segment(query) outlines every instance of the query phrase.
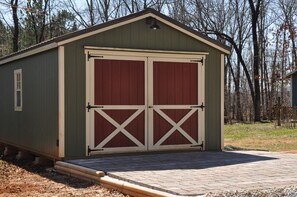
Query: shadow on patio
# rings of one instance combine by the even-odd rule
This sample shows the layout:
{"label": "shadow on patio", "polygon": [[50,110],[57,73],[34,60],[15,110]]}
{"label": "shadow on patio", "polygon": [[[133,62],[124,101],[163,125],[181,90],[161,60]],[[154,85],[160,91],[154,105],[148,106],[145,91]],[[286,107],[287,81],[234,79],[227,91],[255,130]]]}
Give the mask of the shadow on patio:
{"label": "shadow on patio", "polygon": [[172,170],[175,169],[199,169],[212,168],[222,166],[232,165],[277,159],[277,158],[270,157],[258,155],[247,154],[240,152],[177,152],[173,153],[154,153],[146,154],[128,155],[106,156],[102,156],[97,158],[87,159],[70,160],[66,161],[66,162],[109,173],[110,172],[144,171]]}

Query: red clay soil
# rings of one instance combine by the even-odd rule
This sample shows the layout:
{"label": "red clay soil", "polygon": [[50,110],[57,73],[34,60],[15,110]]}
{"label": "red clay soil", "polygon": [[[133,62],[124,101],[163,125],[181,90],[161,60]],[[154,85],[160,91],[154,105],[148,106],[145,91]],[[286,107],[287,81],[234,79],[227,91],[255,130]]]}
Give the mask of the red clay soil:
{"label": "red clay soil", "polygon": [[9,157],[0,159],[0,197],[4,197],[37,196],[79,196],[91,196],[110,197],[108,196],[117,197],[123,197],[127,196],[120,193],[116,191],[109,190],[100,186],[100,185],[56,173],[52,166],[36,166],[32,164],[32,161],[18,161],[13,157]]}

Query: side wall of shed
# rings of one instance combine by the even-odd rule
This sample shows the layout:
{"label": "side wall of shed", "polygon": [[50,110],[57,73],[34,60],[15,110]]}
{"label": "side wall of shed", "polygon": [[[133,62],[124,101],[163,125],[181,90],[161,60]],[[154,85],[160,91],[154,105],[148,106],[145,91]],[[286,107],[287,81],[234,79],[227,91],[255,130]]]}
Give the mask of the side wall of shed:
{"label": "side wall of shed", "polygon": [[221,150],[221,91],[220,91],[222,79],[221,78],[221,52],[200,42],[195,39],[164,24],[158,22],[161,28],[155,31],[151,29],[146,24],[144,19],[136,22],[126,25],[86,38],[70,43],[65,45],[65,136],[65,158],[85,157],[86,137],[85,125],[86,101],[86,97],[85,92],[86,88],[85,67],[86,61],[84,51],[84,46],[108,47],[140,49],[155,50],[188,51],[205,52],[209,52],[205,65],[205,103],[206,107],[205,114],[206,124],[205,128],[206,142],[206,150]]}
{"label": "side wall of shed", "polygon": [[292,78],[292,106],[297,106],[297,73],[293,75]]}
{"label": "side wall of shed", "polygon": [[[57,157],[58,121],[58,54],[57,49],[44,52],[22,59],[8,63],[4,65],[0,65],[0,142],[28,150],[50,157]],[[14,108],[14,70],[22,68],[23,96],[23,107],[21,112],[15,111]]]}

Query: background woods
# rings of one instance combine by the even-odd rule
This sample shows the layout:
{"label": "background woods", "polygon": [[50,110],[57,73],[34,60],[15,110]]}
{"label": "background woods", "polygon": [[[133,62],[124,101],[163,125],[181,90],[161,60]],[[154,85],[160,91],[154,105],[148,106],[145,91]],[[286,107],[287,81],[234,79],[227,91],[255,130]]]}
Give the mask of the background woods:
{"label": "background woods", "polygon": [[67,0],[63,1],[55,0],[1,0],[0,5],[0,56],[4,56],[54,37],[140,11],[146,8],[153,8],[171,17],[192,28],[202,32],[232,47],[231,55],[226,59],[225,74],[225,115],[230,120],[247,121],[273,120],[274,106],[279,96],[283,106],[290,105],[290,81],[285,79],[287,74],[297,69],[296,33],[297,1],[293,0]]}

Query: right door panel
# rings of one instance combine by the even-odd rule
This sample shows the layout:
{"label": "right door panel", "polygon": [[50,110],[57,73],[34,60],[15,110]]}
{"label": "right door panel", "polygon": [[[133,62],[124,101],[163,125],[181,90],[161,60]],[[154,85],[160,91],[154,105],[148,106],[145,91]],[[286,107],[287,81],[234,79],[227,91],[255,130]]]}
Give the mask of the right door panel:
{"label": "right door panel", "polygon": [[202,109],[200,107],[204,92],[201,86],[202,79],[200,79],[201,73],[201,63],[192,60],[176,59],[167,60],[163,59],[151,59],[149,62],[149,116],[150,127],[149,132],[150,149],[174,149],[183,147],[188,148],[202,144],[202,132],[199,130],[204,126],[202,120],[199,121]]}

